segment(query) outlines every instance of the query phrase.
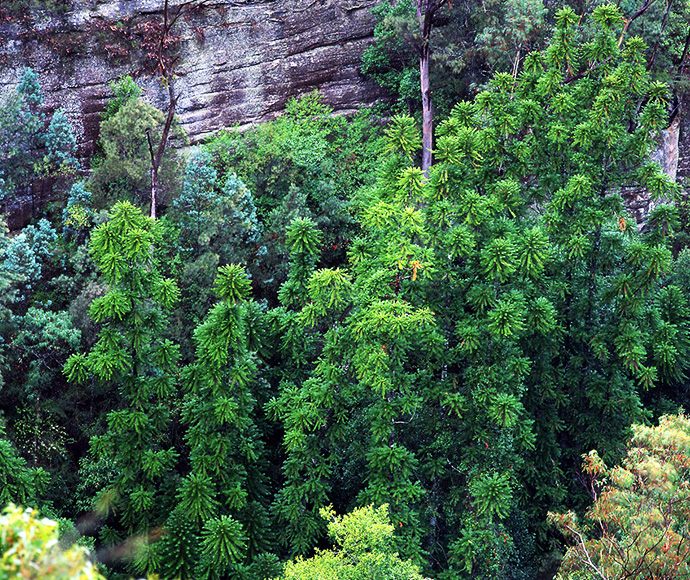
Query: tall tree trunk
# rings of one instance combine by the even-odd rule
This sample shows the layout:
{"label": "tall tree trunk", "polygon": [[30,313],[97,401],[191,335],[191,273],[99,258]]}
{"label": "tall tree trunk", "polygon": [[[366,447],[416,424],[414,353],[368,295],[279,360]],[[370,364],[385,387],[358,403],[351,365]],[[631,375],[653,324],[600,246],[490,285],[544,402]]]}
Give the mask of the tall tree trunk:
{"label": "tall tree trunk", "polygon": [[421,37],[420,58],[420,84],[422,100],[422,109],[423,121],[422,125],[423,137],[422,164],[422,170],[426,176],[433,162],[432,150],[433,146],[433,111],[429,78],[430,42],[433,15],[442,5],[440,1],[424,0],[417,0],[417,19],[419,24]]}
{"label": "tall tree trunk", "polygon": [[178,57],[171,58],[166,56],[165,46],[171,31],[175,25],[177,20],[182,13],[183,9],[197,1],[194,0],[180,4],[177,8],[176,12],[171,18],[169,12],[169,0],[164,0],[163,14],[164,20],[158,43],[157,57],[158,63],[158,69],[162,82],[167,86],[169,101],[167,115],[160,141],[154,151],[150,130],[147,130],[147,135],[151,165],[151,206],[150,217],[155,221],[158,197],[158,175],[162,159],[166,148],[176,109],[177,99],[174,88],[174,67]]}
{"label": "tall tree trunk", "polygon": [[152,166],[151,169],[151,197],[150,216],[154,221],[156,218],[156,211],[157,189],[157,180],[158,174],[157,169]]}
{"label": "tall tree trunk", "polygon": [[177,101],[177,97],[174,90],[172,74],[164,80],[168,86],[169,101],[168,112],[159,144],[155,151],[152,143],[150,129],[147,134],[151,164],[151,208],[150,217],[155,220],[158,195],[158,175],[163,156],[166,148],[169,135],[174,119]]}
{"label": "tall tree trunk", "polygon": [[422,169],[425,175],[428,175],[428,171],[433,162],[432,150],[433,144],[433,113],[431,96],[429,84],[429,63],[430,49],[428,41],[425,41],[422,47],[420,55],[420,78],[422,101],[422,113],[423,119],[422,123],[423,139],[422,162]]}

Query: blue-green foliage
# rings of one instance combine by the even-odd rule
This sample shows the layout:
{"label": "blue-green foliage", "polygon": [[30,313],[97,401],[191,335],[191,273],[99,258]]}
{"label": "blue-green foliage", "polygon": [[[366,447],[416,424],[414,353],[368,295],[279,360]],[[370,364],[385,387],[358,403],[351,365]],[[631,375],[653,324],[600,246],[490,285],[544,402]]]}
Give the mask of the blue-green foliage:
{"label": "blue-green foliage", "polygon": [[213,301],[212,287],[216,267],[232,263],[241,263],[247,266],[252,273],[257,272],[266,253],[266,249],[262,242],[262,225],[259,221],[251,192],[234,173],[224,176],[222,188],[216,170],[212,164],[210,155],[204,148],[192,155],[187,165],[182,195],[174,202],[169,217],[177,232],[178,246],[182,258],[185,262],[182,291],[186,314],[192,313],[196,322],[203,317]]}
{"label": "blue-green foliage", "polygon": [[[46,130],[44,115],[37,109],[43,103],[37,73],[27,67],[15,92],[4,102],[0,102],[0,199],[28,187],[32,178],[38,175],[62,173],[69,173],[75,170],[78,164],[75,155],[76,143],[72,127],[63,110],[59,109],[55,112]],[[42,160],[38,157],[38,151],[42,148],[46,151]]]}
{"label": "blue-green foliage", "polygon": [[25,68],[19,85],[17,91],[26,105],[30,107],[36,107],[42,104],[43,101],[40,90],[40,84],[38,78],[38,74],[30,68]]}
{"label": "blue-green foliage", "polygon": [[45,159],[46,162],[53,165],[62,170],[76,169],[77,165],[77,161],[74,155],[76,148],[76,141],[74,136],[72,127],[63,109],[58,109],[54,114],[50,122],[45,138],[47,153]]}
{"label": "blue-green foliage", "polygon": [[21,80],[15,92],[4,102],[0,102],[0,199],[15,191],[19,187],[26,184],[33,171],[32,154],[41,143],[40,131],[43,123],[42,115],[38,111],[38,107],[42,102],[37,74],[27,67],[23,73]]}
{"label": "blue-green foliage", "polygon": [[228,225],[231,233],[228,242],[233,245],[242,244],[248,245],[258,242],[262,232],[262,227],[258,219],[256,208],[250,191],[245,185],[234,173],[226,178],[223,190],[224,202],[227,206]]}
{"label": "blue-green foliage", "polygon": [[85,181],[78,181],[72,185],[68,194],[66,203],[62,213],[63,233],[67,235],[87,228],[94,216],[94,212],[91,206],[92,194],[86,187]]}
{"label": "blue-green foliage", "polygon": [[211,162],[210,155],[203,149],[195,153],[190,159],[186,167],[182,194],[173,202],[173,211],[177,213],[179,223],[183,231],[183,239],[190,237],[184,233],[187,229],[196,235],[197,239],[195,243],[199,243],[198,239],[207,222],[218,209],[219,197],[216,191],[217,173]]}
{"label": "blue-green foliage", "polygon": [[[36,226],[28,226],[9,241],[4,249],[0,249],[0,271],[4,271],[20,280],[24,283],[24,287],[28,290],[41,278],[42,266],[53,255],[57,238],[57,233],[50,223],[45,219],[41,219]],[[23,294],[21,299],[27,298]]]}
{"label": "blue-green foliage", "polygon": [[69,355],[78,350],[82,333],[74,327],[67,312],[56,312],[33,306],[29,309],[19,322],[17,333],[11,345],[14,357],[26,370],[26,380],[24,387],[28,400],[34,403],[42,396],[50,396],[51,387],[55,387],[61,373],[63,364]]}

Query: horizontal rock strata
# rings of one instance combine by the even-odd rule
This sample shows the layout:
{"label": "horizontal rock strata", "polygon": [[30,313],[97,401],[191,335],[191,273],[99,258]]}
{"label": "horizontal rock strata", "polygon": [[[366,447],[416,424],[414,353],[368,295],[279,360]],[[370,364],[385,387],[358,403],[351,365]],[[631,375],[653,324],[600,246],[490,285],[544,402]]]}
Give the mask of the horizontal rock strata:
{"label": "horizontal rock strata", "polygon": [[[176,23],[171,51],[178,53],[175,86],[180,95],[177,113],[193,144],[224,127],[248,125],[271,119],[282,111],[288,98],[318,89],[335,112],[346,113],[372,103],[382,96],[380,88],[359,74],[361,54],[373,37],[374,20],[370,10],[377,0],[202,0],[198,6],[187,7]],[[41,0],[49,8],[25,13],[13,9],[14,0],[2,0],[0,7],[0,92],[13,89],[26,65],[39,71],[47,109],[65,107],[76,129],[82,156],[93,152],[102,110],[112,94],[107,83],[125,74],[132,74],[153,104],[164,109],[167,95],[156,75],[153,56],[162,21],[162,0]],[[170,0],[172,14],[183,0]]]}

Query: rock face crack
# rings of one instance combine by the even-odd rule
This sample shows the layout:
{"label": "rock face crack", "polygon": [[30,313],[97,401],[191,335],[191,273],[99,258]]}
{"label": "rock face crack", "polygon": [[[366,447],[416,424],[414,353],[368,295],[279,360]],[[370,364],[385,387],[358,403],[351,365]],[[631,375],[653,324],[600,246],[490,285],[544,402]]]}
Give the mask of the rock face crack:
{"label": "rock face crack", "polygon": [[[361,55],[373,38],[374,19],[369,9],[379,0],[214,0],[184,13],[175,31],[180,37],[176,87],[181,97],[177,107],[180,120],[193,144],[230,125],[246,126],[271,119],[282,111],[288,99],[318,89],[335,112],[351,112],[384,96],[380,88],[360,75]],[[145,37],[147,24],[161,22],[163,0],[69,0],[65,10],[49,14],[43,11],[3,23],[0,38],[0,93],[14,89],[26,65],[40,72],[46,108],[65,108],[77,132],[81,155],[92,153],[97,139],[100,114],[111,94],[108,82],[130,73],[143,88],[147,98],[160,109],[166,107],[166,93],[154,74],[146,71]],[[171,0],[172,10],[185,0]]]}

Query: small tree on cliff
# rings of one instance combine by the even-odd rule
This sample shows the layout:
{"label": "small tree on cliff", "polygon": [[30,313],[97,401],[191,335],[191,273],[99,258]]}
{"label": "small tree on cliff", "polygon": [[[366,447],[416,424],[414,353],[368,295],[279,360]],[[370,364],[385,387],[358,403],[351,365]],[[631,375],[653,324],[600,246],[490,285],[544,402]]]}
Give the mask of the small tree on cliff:
{"label": "small tree on cliff", "polygon": [[178,56],[170,56],[169,49],[178,43],[179,39],[172,34],[172,30],[184,9],[194,2],[187,2],[180,4],[172,16],[169,10],[169,0],[164,0],[163,19],[163,24],[160,30],[156,53],[157,67],[161,83],[167,90],[168,96],[168,106],[165,120],[158,144],[154,146],[151,134],[152,128],[146,129],[146,134],[150,159],[151,195],[150,218],[156,219],[158,195],[158,181],[159,171],[174,119],[177,103],[179,96],[175,91],[174,84],[174,71]]}
{"label": "small tree on cliff", "polygon": [[[89,186],[94,195],[94,204],[101,209],[121,200],[125,199],[142,206],[147,202],[150,191],[150,162],[148,161],[147,130],[154,139],[162,138],[165,127],[165,114],[140,98],[130,98],[121,105],[115,114],[102,122],[100,132],[100,143],[103,150],[103,158],[94,171]],[[175,151],[164,151],[157,169],[157,183],[156,188],[157,202],[175,186],[175,177],[180,174],[179,161]],[[160,176],[164,176],[165,188],[161,184]]]}

